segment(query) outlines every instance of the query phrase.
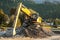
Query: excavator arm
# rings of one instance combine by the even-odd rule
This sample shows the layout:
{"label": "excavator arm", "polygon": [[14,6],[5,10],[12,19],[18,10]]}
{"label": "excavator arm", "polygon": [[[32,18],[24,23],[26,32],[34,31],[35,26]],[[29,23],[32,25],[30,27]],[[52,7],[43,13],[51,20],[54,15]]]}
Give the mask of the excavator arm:
{"label": "excavator arm", "polygon": [[25,13],[23,14],[29,15],[27,16],[31,16],[31,13],[29,9],[27,8],[23,8],[22,6],[21,11]]}
{"label": "excavator arm", "polygon": [[31,17],[32,17],[33,14],[34,17],[38,17],[36,19],[36,22],[41,23],[42,21],[42,19],[37,12],[33,10],[26,7],[27,6],[22,5],[21,11],[25,14]]}

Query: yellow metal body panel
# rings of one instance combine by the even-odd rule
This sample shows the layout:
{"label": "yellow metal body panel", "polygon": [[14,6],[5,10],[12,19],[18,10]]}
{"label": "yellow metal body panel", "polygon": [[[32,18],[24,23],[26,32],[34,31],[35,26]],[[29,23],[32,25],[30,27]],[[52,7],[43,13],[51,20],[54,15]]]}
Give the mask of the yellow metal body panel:
{"label": "yellow metal body panel", "polygon": [[31,16],[31,14],[30,10],[26,8],[22,8],[22,11],[29,16]]}
{"label": "yellow metal body panel", "polygon": [[42,22],[42,18],[40,17],[38,17],[37,20],[38,23],[41,23]]}

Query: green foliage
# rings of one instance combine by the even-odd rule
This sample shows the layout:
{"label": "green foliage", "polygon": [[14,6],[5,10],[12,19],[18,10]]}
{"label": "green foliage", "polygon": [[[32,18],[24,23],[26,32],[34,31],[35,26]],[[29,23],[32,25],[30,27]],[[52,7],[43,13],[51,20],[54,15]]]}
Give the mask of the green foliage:
{"label": "green foliage", "polygon": [[30,8],[38,12],[42,18],[46,19],[51,18],[55,18],[53,19],[58,18],[60,18],[60,3],[56,4],[47,2],[41,4],[37,4],[29,0],[30,1],[24,0],[26,1],[22,0],[12,1],[14,0],[10,1],[12,0],[0,0],[2,4],[0,7],[1,8],[5,11],[5,13],[9,14],[10,12],[11,7],[12,8],[16,8],[21,1],[25,6],[28,6],[26,7]]}

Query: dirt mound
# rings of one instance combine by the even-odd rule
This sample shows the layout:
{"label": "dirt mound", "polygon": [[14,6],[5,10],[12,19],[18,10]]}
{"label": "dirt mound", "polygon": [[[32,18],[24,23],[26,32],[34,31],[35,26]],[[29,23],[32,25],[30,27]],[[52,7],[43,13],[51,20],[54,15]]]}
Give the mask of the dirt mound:
{"label": "dirt mound", "polygon": [[[52,36],[53,32],[49,29],[51,31],[47,31],[47,28],[46,30],[43,28],[39,27],[38,29],[34,26],[30,26],[26,28],[23,28],[23,27],[19,29],[21,31],[17,32],[17,34],[22,35],[28,37],[38,38],[42,38],[50,36]],[[51,34],[50,35],[50,33],[51,33]]]}
{"label": "dirt mound", "polygon": [[[48,37],[54,35],[54,33],[49,29],[44,28],[42,27],[38,27],[35,25],[30,25],[32,26],[25,27],[21,27],[16,29],[16,33],[17,32],[15,36],[17,35],[25,37],[23,36],[27,37],[36,38],[41,38]],[[14,28],[10,28],[6,31],[7,32],[2,35],[4,37],[12,37],[13,29]]]}

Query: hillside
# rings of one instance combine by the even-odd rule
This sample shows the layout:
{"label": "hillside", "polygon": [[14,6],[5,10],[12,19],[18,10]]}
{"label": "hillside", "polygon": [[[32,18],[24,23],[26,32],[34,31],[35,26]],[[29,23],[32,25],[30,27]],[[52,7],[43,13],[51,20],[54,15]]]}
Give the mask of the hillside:
{"label": "hillside", "polygon": [[41,4],[37,4],[33,1],[24,0],[26,1],[22,0],[24,1],[19,0],[15,1],[17,0],[13,1],[15,0],[0,0],[0,5],[1,3],[0,8],[1,9],[3,9],[5,13],[9,15],[10,13],[10,9],[12,8],[16,8],[19,3],[21,2],[29,8],[31,8],[41,14],[40,15],[40,16],[45,19],[50,18],[60,18],[60,10],[59,12],[60,8],[60,3],[56,4],[48,2],[43,3]]}

